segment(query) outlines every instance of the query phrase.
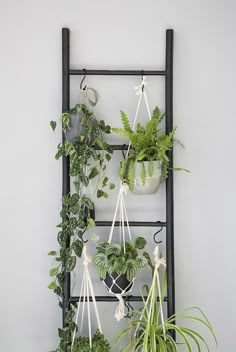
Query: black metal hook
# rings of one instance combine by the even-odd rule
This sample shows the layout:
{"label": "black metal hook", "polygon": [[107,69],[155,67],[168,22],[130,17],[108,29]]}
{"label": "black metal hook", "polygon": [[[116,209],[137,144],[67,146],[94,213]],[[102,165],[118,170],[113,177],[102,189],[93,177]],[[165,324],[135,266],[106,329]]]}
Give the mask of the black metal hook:
{"label": "black metal hook", "polygon": [[126,157],[125,154],[125,150],[126,144],[123,144],[122,147],[122,154],[125,160]]}
{"label": "black metal hook", "polygon": [[83,70],[84,72],[84,76],[80,84],[80,88],[81,90],[85,90],[86,88],[86,84],[83,88],[82,85],[87,75],[85,67]]}
{"label": "black metal hook", "polygon": [[86,226],[81,235],[81,240],[83,243],[87,243],[88,241],[89,240],[85,240],[84,241],[83,236],[87,229],[87,226]]}
{"label": "black metal hook", "polygon": [[142,77],[142,92],[144,92],[144,86],[143,82],[144,74],[144,70],[141,71]]}
{"label": "black metal hook", "polygon": [[159,221],[156,223],[161,223],[161,227],[158,231],[154,233],[153,238],[154,242],[158,244],[162,243],[161,239],[160,241],[158,241],[156,239],[157,234],[159,234],[163,229],[163,223]]}
{"label": "black metal hook", "polygon": [[130,303],[127,299],[127,298],[131,296],[126,296],[124,300],[124,303],[125,305],[128,310],[127,314],[123,317],[126,318],[127,318],[131,319],[133,315],[133,313],[129,314],[131,313],[129,312],[134,310]]}

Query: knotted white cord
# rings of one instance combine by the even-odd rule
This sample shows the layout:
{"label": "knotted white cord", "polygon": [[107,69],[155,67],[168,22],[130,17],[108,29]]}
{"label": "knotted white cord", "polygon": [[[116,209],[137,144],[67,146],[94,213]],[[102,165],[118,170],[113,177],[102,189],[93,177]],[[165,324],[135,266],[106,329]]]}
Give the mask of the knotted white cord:
{"label": "knotted white cord", "polygon": [[[150,307],[151,307],[156,299],[157,298],[152,295],[154,289],[155,283],[157,280],[158,293],[160,300],[159,305],[160,303],[160,312],[162,327],[164,338],[165,340],[166,338],[166,332],[164,324],[164,316],[163,312],[162,299],[160,283],[159,270],[160,266],[162,265],[166,267],[166,259],[164,258],[160,258],[159,253],[159,246],[156,246],[153,253],[154,255],[154,263],[155,265],[151,287],[146,301],[146,305],[150,302]],[[149,309],[148,319],[148,323],[150,323],[151,317],[151,310]],[[145,306],[141,315],[140,320],[141,321],[145,312],[146,308]],[[139,323],[135,331],[134,336],[136,336],[140,323]],[[150,300],[151,297],[151,302]]]}
{"label": "knotted white cord", "polygon": [[[91,278],[88,267],[91,261],[91,257],[87,255],[87,247],[88,246],[84,245],[83,252],[84,262],[83,260],[84,270],[83,275],[80,292],[80,299],[81,297],[83,291],[83,303],[81,319],[80,333],[82,332],[83,322],[84,320],[85,302],[87,303],[87,308],[88,318],[88,322],[89,338],[90,348],[92,348],[92,344],[91,323],[90,300],[90,295],[91,295],[97,322],[100,333],[102,334],[102,330],[96,301],[93,287]],[[80,300],[78,306],[75,323],[78,324],[78,320],[81,303],[81,300]],[[71,350],[73,350],[73,346],[75,341],[76,331],[76,327],[73,333],[73,334]],[[86,302],[86,296],[87,298],[87,302]]]}
{"label": "knotted white cord", "polygon": [[[128,233],[130,241],[132,241],[131,233],[128,218],[126,207],[125,205],[124,194],[126,194],[129,188],[127,184],[121,183],[116,205],[109,237],[108,242],[111,243],[116,219],[118,210],[118,207],[120,212],[119,221],[120,225],[119,232],[120,242],[123,241],[124,247],[124,253],[126,252],[125,243],[125,221],[126,221]],[[121,293],[119,294],[115,294],[119,302],[118,306],[115,313],[115,316],[118,321],[122,319],[125,315],[125,308],[124,301],[122,296],[124,293],[128,293],[126,290],[122,290],[117,283],[119,276],[115,279],[110,275],[112,279],[112,284],[110,288],[106,285],[105,281],[103,281],[105,285],[109,292],[114,294],[112,291],[113,286],[116,285],[120,289]],[[151,115],[149,106],[146,94],[144,90],[144,86],[146,85],[146,77],[143,77],[141,84],[135,87],[136,93],[139,97],[138,103],[133,124],[133,130],[136,124],[140,108],[142,98],[144,95],[145,103],[147,108],[149,119],[151,119]],[[129,142],[128,149],[126,155],[127,160],[131,146],[131,142]],[[134,279],[133,280],[129,292],[131,291],[133,285]]]}
{"label": "knotted white cord", "polygon": [[125,307],[123,298],[121,294],[116,294],[117,299],[119,300],[119,304],[116,310],[115,315],[115,319],[116,317],[117,321],[120,321],[125,315]]}
{"label": "knotted white cord", "polygon": [[[151,121],[151,114],[149,105],[147,97],[145,91],[145,85],[147,85],[146,79],[145,75],[144,77],[143,75],[141,84],[134,87],[136,93],[139,97],[138,103],[132,128],[134,130],[137,120],[139,112],[142,99],[143,95],[144,97],[146,106],[149,118]],[[130,140],[128,147],[126,155],[126,159],[127,159],[131,146],[131,142]]]}

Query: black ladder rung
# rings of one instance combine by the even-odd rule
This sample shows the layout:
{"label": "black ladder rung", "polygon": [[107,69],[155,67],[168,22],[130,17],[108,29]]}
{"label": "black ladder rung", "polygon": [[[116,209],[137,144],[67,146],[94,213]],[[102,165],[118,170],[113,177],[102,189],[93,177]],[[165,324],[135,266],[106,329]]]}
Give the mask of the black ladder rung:
{"label": "black ladder rung", "polygon": [[[114,302],[118,301],[118,298],[115,296],[95,296],[95,300],[98,302]],[[147,296],[141,297],[143,296],[131,296],[133,295],[124,297],[124,299],[128,301],[138,302],[142,302],[144,297],[145,301],[147,298]],[[73,296],[70,298],[70,302],[72,303],[76,303],[80,301],[83,302],[85,297],[85,301],[87,302],[87,297],[81,296]],[[164,297],[164,301],[167,302],[168,302],[168,297]],[[92,302],[92,296],[89,296],[89,301]],[[159,301],[159,298],[156,300]]]}
{"label": "black ladder rung", "polygon": [[[139,221],[129,221],[129,226],[136,227],[162,227],[160,228],[166,227],[166,222],[156,221],[157,222]],[[95,221],[96,226],[104,227],[108,226],[112,226],[112,221]],[[115,224],[115,226],[120,226],[120,221],[116,221]],[[127,222],[125,220],[124,225],[127,226]]]}
{"label": "black ladder rung", "polygon": [[167,74],[166,70],[97,70],[89,69],[91,70],[83,69],[70,69],[69,72],[70,75],[102,75],[121,76],[143,76],[141,75],[150,76],[164,76]]}
{"label": "black ladder rung", "polygon": [[[120,144],[116,145],[110,144],[108,145],[114,150],[122,151],[127,150],[128,150],[128,145],[126,144]],[[93,146],[94,149],[97,150],[101,150],[101,148],[97,146]]]}

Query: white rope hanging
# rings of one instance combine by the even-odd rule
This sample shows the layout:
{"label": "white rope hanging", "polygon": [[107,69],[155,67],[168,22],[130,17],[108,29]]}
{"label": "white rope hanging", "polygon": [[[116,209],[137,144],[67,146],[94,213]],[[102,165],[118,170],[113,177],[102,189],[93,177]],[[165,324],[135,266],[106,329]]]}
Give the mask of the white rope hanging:
{"label": "white rope hanging", "polygon": [[[92,348],[92,343],[91,322],[90,299],[90,295],[92,298],[92,302],[94,306],[94,309],[96,317],[98,328],[101,334],[102,334],[101,322],[100,321],[95,295],[90,274],[88,267],[91,261],[91,257],[87,255],[87,247],[88,246],[84,245],[83,250],[83,256],[84,260],[83,262],[84,268],[80,292],[80,299],[83,295],[82,313],[81,318],[80,331],[80,335],[82,332],[85,309],[85,304],[87,303],[88,325],[89,336],[89,340],[90,348]],[[78,325],[78,321],[81,305],[81,299],[78,304],[78,305],[75,322],[77,326]],[[76,333],[76,327],[73,333],[73,334],[71,350],[73,351],[73,346],[75,341]]]}
{"label": "white rope hanging", "polygon": [[[143,75],[141,84],[134,87],[136,93],[139,97],[138,103],[137,107],[133,124],[132,128],[134,129],[136,125],[137,120],[141,104],[142,99],[144,96],[145,103],[147,110],[149,119],[151,120],[151,114],[149,105],[147,97],[145,90],[145,87],[147,84],[145,75],[144,77]],[[127,159],[130,150],[131,144],[131,142],[129,142],[128,148],[126,156]]]}
{"label": "white rope hanging", "polygon": [[[123,242],[124,250],[125,254],[125,222],[126,222],[128,234],[130,241],[132,241],[131,233],[128,218],[127,212],[125,204],[125,196],[129,188],[126,183],[121,183],[117,201],[114,215],[111,228],[108,242],[111,243],[114,230],[115,222],[117,217],[118,209],[120,213],[119,215],[120,223],[119,232],[120,242]],[[111,274],[108,273],[110,280],[111,278],[112,283],[109,288],[105,281],[103,281],[106,287],[110,293],[115,294],[119,302],[118,306],[115,313],[115,316],[118,321],[122,319],[125,315],[125,307],[123,297],[124,294],[131,292],[135,278],[131,281],[125,289],[121,288],[118,283],[119,279],[122,275],[118,275],[115,279]],[[139,98],[133,124],[133,129],[135,128],[141,104],[143,96],[144,97],[149,119],[151,119],[151,114],[146,94],[144,88],[146,84],[146,77],[142,77],[142,81],[141,84],[135,87],[136,94],[139,95]],[[129,142],[126,158],[127,160],[131,146],[131,142]],[[114,293],[114,289],[118,290],[120,293]]]}
{"label": "white rope hanging", "polygon": [[[124,253],[126,252],[125,245],[126,232],[125,229],[125,222],[126,222],[129,240],[132,241],[132,238],[129,223],[124,197],[127,193],[128,189],[128,185],[124,183],[121,184],[116,205],[108,242],[111,243],[118,211],[120,212],[119,216],[120,220],[120,228],[119,230],[120,240],[123,244],[124,249]],[[131,292],[135,278],[130,282],[127,279],[127,285],[125,289],[120,287],[119,280],[122,276],[121,274],[114,278],[109,272],[108,274],[109,278],[112,282],[110,288],[103,279],[103,282],[110,294],[115,294],[119,302],[119,304],[116,310],[115,315],[117,321],[121,320],[125,315],[125,307],[123,297],[124,294]],[[114,291],[118,291],[120,293],[114,293]]]}
{"label": "white rope hanging", "polygon": [[[146,301],[146,305],[150,304],[151,307],[153,304],[156,299],[152,293],[157,283],[158,295],[160,299],[159,305],[160,303],[160,319],[161,321],[164,338],[165,340],[166,332],[164,324],[164,316],[162,302],[162,298],[160,282],[159,269],[161,265],[165,267],[166,267],[166,260],[164,257],[160,259],[160,255],[159,246],[156,246],[153,253],[154,255],[154,265],[155,265],[154,269],[153,278],[150,290]],[[149,308],[148,319],[148,323],[150,323],[151,317],[151,311]],[[146,310],[145,306],[144,308],[141,315],[140,320],[141,321]],[[138,324],[136,329],[135,331],[134,338],[136,335],[140,324]]]}

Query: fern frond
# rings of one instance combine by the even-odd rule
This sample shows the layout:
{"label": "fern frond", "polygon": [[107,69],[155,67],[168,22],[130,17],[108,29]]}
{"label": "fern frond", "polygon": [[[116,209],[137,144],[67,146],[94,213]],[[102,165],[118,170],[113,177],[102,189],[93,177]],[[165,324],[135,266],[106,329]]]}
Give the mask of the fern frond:
{"label": "fern frond", "polygon": [[128,173],[127,177],[128,179],[128,183],[130,190],[132,190],[134,185],[135,173],[135,171],[134,160],[130,160],[128,167]]}
{"label": "fern frond", "polygon": [[154,160],[150,160],[149,163],[149,176],[152,177],[153,175],[154,168],[153,161]]}
{"label": "fern frond", "polygon": [[130,122],[125,112],[124,111],[120,111],[121,114],[121,118],[123,125],[124,130],[129,132],[132,133],[133,133],[133,131],[131,127]]}
{"label": "fern frond", "polygon": [[121,128],[112,128],[112,131],[117,134],[129,139],[129,141],[132,137],[132,133],[128,131]]}
{"label": "fern frond", "polygon": [[144,186],[146,182],[146,172],[144,163],[142,163],[142,164],[141,179]]}

